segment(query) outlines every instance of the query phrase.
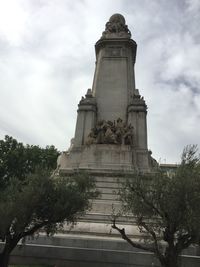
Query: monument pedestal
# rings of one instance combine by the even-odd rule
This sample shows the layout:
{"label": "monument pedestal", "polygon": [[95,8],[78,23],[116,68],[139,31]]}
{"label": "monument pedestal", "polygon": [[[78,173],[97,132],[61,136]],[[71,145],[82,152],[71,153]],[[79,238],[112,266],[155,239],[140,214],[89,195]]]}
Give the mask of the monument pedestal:
{"label": "monument pedestal", "polygon": [[69,153],[65,152],[60,156],[58,164],[61,166],[60,170],[62,173],[66,171],[80,170],[93,170],[101,172],[103,171],[112,172],[120,171],[125,172],[132,172],[136,171],[149,172],[151,171],[150,166],[150,158],[149,151],[145,149],[140,149],[134,148],[130,145],[103,144],[91,144],[91,145],[78,148],[73,148]]}

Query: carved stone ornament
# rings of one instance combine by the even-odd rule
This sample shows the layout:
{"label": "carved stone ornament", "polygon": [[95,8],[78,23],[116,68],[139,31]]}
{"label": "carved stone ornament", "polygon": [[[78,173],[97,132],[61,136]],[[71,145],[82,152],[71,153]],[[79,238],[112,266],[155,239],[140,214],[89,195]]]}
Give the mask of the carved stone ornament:
{"label": "carved stone ornament", "polygon": [[125,18],[120,14],[115,14],[111,16],[109,20],[106,24],[105,26],[105,30],[102,34],[102,37],[100,38],[131,38],[131,33],[128,28],[128,27],[125,23]]}
{"label": "carved stone ornament", "polygon": [[102,120],[97,123],[95,128],[92,128],[91,131],[88,136],[86,141],[86,145],[97,144],[116,144],[133,145],[133,126],[123,123],[122,119],[118,118],[117,121],[111,122],[113,121],[106,121]]}
{"label": "carved stone ornament", "polygon": [[96,99],[95,98],[92,94],[92,90],[90,88],[86,91],[88,92],[86,94],[84,98],[83,95],[80,101],[79,104],[80,105],[94,104],[96,103]]}

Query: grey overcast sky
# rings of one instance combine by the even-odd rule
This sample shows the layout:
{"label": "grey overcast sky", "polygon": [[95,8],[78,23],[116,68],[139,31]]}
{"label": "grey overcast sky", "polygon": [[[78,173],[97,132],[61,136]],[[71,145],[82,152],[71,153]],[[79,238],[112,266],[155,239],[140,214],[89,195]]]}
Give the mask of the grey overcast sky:
{"label": "grey overcast sky", "polygon": [[199,0],[92,0],[0,0],[0,139],[4,138],[4,134],[10,135],[23,142],[43,146],[54,144],[61,151],[68,148],[75,129],[77,104],[81,98],[92,85],[95,63],[94,44],[100,37],[110,16],[115,13],[121,13],[125,18],[133,38],[138,44],[136,64],[136,86],[144,97],[148,106],[148,146],[152,151],[155,158],[161,163],[178,163],[183,147],[188,144],[200,144],[200,4]]}

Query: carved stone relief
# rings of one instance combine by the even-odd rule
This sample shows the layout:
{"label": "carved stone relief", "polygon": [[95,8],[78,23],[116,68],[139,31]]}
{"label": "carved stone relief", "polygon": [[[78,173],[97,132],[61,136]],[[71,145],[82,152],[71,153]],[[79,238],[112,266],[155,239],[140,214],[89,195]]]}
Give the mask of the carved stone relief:
{"label": "carved stone relief", "polygon": [[111,122],[113,121],[108,121],[102,120],[98,122],[97,123],[95,128],[92,128],[88,136],[86,141],[86,145],[97,144],[116,144],[133,145],[133,134],[134,136],[133,126],[129,124],[130,125],[128,125],[121,120],[123,119],[118,118],[117,121]]}

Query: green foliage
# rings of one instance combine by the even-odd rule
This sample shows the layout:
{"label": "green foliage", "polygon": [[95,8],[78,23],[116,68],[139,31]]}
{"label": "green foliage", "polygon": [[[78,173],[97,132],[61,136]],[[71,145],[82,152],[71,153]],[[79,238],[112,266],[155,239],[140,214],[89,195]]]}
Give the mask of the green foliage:
{"label": "green foliage", "polygon": [[[195,235],[198,241],[200,231],[199,233],[200,219],[200,160],[196,153],[196,148],[193,146],[185,148],[182,157],[182,161],[179,167],[177,167],[176,171],[170,175],[159,170],[153,175],[149,176],[138,174],[132,179],[128,179],[122,194],[122,200],[126,203],[125,208],[128,212],[132,212],[137,218],[138,225],[145,220],[155,230],[160,233],[164,232],[168,225],[173,225],[177,238],[186,232],[191,234],[196,233]],[[151,223],[155,220],[160,223]]]}
{"label": "green foliage", "polygon": [[[181,163],[173,173],[169,174],[159,170],[155,173],[150,175],[140,174],[136,174],[134,177],[128,178],[121,192],[121,198],[123,202],[124,212],[135,215],[136,223],[141,233],[146,233],[148,244],[139,247],[155,252],[160,261],[163,266],[178,266],[177,259],[182,250],[193,244],[198,243],[200,239],[200,158],[197,154],[197,146],[187,146],[184,150],[182,156]],[[113,228],[118,230],[122,235],[125,232],[118,228],[114,221]],[[125,234],[123,239],[131,242]],[[131,245],[138,247],[134,242]],[[165,249],[160,245],[165,244]]]}
{"label": "green foliage", "polygon": [[45,148],[40,148],[39,146],[31,145],[24,145],[13,138],[9,136],[5,136],[5,140],[0,140],[0,186],[6,185],[9,181],[10,177],[14,176],[19,179],[23,180],[26,175],[34,172],[36,168],[55,169],[56,167],[56,161],[59,153],[54,146],[48,146]]}
{"label": "green foliage", "polygon": [[28,235],[34,234],[34,232],[42,227],[46,228],[47,231],[56,231],[59,226],[57,223],[61,224],[66,221],[70,222],[74,222],[79,215],[89,208],[90,202],[88,201],[96,196],[94,180],[86,174],[77,173],[77,175],[73,177],[50,177],[49,172],[39,169],[35,174],[30,174],[22,181],[15,178],[11,178],[11,184],[1,191],[0,198],[0,215],[3,220],[0,220],[0,239],[5,240],[8,235],[24,237]]}
{"label": "green foliage", "polygon": [[53,176],[52,171],[55,165],[58,152],[53,146],[42,149],[36,146],[25,146],[11,137],[6,136],[4,141],[0,140],[0,170],[1,174],[0,197],[0,240],[4,241],[5,245],[3,250],[0,254],[0,267],[7,267],[10,252],[14,249],[20,239],[24,240],[28,236],[33,235],[38,231],[42,229],[49,234],[54,234],[58,229],[62,228],[65,223],[74,223],[80,215],[90,208],[91,202],[90,200],[96,197],[98,193],[95,188],[95,180],[86,173],[77,173],[65,177]]}
{"label": "green foliage", "polygon": [[[10,177],[10,183],[5,187],[1,187],[0,202],[0,215],[2,219],[0,221],[0,239],[6,243],[3,251],[0,255],[0,266],[7,266],[8,262],[9,255],[13,248],[16,246],[20,239],[24,240],[28,236],[33,235],[38,231],[42,229],[48,233],[46,234],[54,234],[57,230],[62,228],[65,223],[74,223],[90,206],[91,202],[90,200],[96,197],[98,193],[95,189],[95,184],[93,179],[86,174],[76,173],[76,175],[67,177],[52,177],[47,170],[37,169],[35,173],[30,174],[25,177],[24,180],[20,180],[14,177]],[[6,256],[7,258],[7,262],[4,263]]]}

